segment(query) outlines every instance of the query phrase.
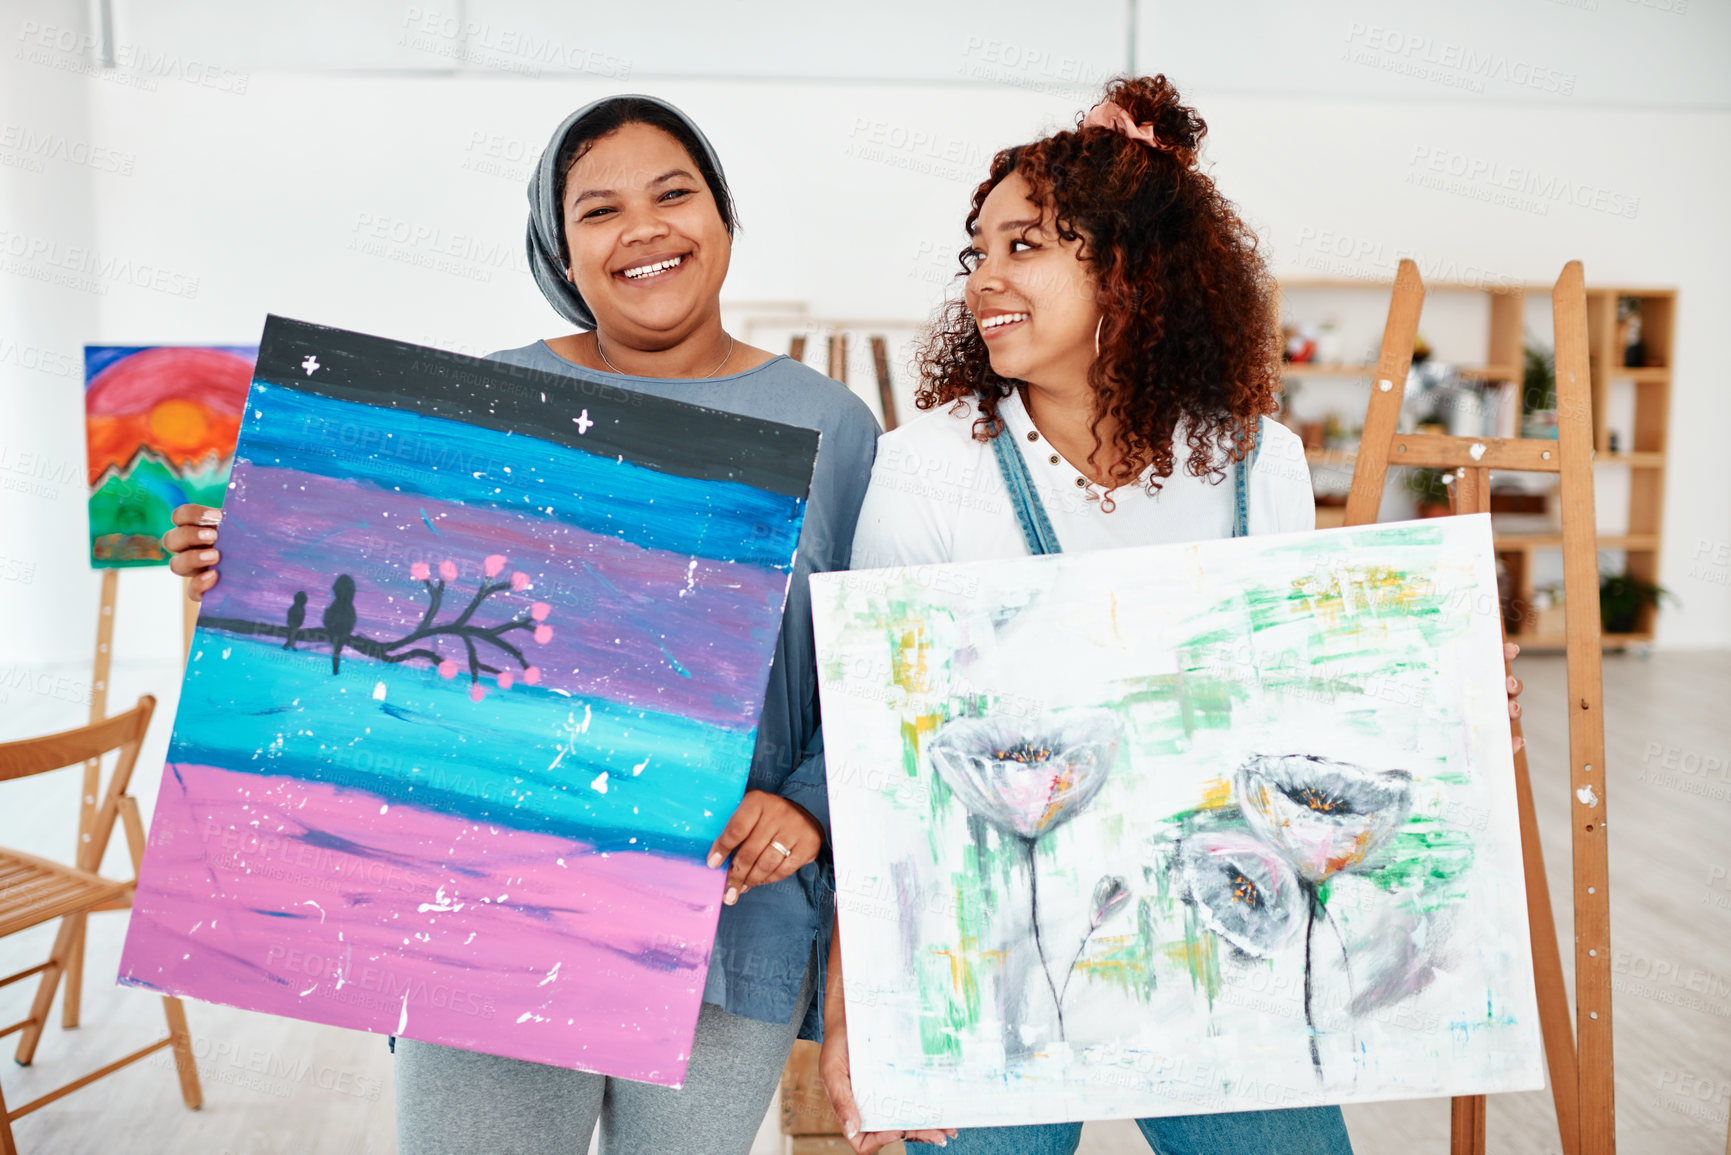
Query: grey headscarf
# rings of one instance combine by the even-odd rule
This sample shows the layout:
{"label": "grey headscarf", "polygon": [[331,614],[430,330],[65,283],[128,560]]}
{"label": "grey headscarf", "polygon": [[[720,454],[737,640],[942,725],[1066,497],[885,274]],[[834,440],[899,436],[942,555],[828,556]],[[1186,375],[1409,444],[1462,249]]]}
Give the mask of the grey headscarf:
{"label": "grey headscarf", "polygon": [[557,201],[558,174],[556,164],[566,137],[575,124],[601,106],[613,101],[630,99],[650,102],[672,112],[688,127],[705,152],[724,189],[727,181],[718,155],[706,136],[684,112],[661,98],[639,94],[609,96],[590,103],[572,113],[558,126],[531,174],[527,192],[530,205],[526,242],[529,264],[538,287],[557,312],[584,329],[595,329],[596,319],[567,274],[560,243],[562,208]]}

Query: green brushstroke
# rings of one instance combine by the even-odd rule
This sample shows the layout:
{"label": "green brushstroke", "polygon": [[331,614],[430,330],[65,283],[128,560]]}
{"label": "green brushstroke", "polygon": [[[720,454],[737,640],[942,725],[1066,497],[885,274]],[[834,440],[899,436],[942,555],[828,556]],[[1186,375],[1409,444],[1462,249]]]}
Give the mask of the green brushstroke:
{"label": "green brushstroke", "polygon": [[1404,896],[1413,910],[1428,913],[1459,902],[1466,897],[1466,878],[1476,855],[1472,836],[1464,830],[1431,817],[1415,816],[1393,833],[1378,855],[1378,864],[1356,872],[1388,891]]}
{"label": "green brushstroke", "polygon": [[1191,982],[1192,989],[1201,993],[1207,998],[1211,1009],[1222,987],[1217,936],[1202,924],[1193,906],[1185,905],[1184,910],[1184,935],[1169,947],[1169,953],[1176,954]]}

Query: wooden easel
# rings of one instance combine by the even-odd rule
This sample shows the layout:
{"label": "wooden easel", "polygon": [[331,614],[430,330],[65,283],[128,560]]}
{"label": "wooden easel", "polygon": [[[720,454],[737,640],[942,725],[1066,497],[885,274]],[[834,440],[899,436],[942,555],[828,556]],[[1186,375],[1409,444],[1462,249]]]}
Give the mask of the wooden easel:
{"label": "wooden easel", "polygon": [[[107,718],[108,689],[112,670],[112,651],[119,568],[103,569],[99,601],[98,627],[90,689],[90,723],[94,724]],[[99,874],[101,865],[93,836],[98,814],[97,792],[100,785],[100,760],[88,760],[83,768],[78,837],[74,860],[77,868]],[[65,974],[62,1004],[62,1029],[76,1029],[80,1018],[86,923],[84,914],[72,917],[72,940]],[[183,583],[183,658],[189,657],[200,604],[188,597],[190,579]],[[106,906],[97,909],[126,909],[131,903],[119,906]]]}
{"label": "wooden easel", "polygon": [[[887,339],[882,335],[870,335],[869,341],[885,432],[894,429],[898,423],[898,416],[889,364]],[[827,339],[827,375],[843,384],[847,384],[847,333],[834,333]],[[790,340],[790,357],[797,361],[803,361],[807,343],[806,334],[795,334]]]}
{"label": "wooden easel", "polygon": [[897,428],[898,418],[888,360],[887,341],[882,335],[875,335],[870,338],[870,343],[883,418],[883,427],[886,432]]}
{"label": "wooden easel", "polygon": [[[1513,756],[1539,1015],[1563,1155],[1610,1155],[1615,1149],[1608,875],[1599,599],[1592,466],[1594,439],[1590,395],[1586,298],[1581,264],[1571,260],[1557,281],[1552,294],[1559,422],[1557,440],[1481,438],[1399,434],[1398,421],[1425,290],[1414,262],[1400,261],[1346,509],[1347,526],[1375,522],[1390,464],[1455,470],[1451,498],[1455,514],[1490,511],[1490,470],[1556,473],[1560,478],[1564,566],[1573,860],[1576,1000],[1573,1032],[1551,904],[1542,860],[1525,748]],[[1483,1155],[1485,1148],[1485,1096],[1452,1100],[1451,1155]]]}

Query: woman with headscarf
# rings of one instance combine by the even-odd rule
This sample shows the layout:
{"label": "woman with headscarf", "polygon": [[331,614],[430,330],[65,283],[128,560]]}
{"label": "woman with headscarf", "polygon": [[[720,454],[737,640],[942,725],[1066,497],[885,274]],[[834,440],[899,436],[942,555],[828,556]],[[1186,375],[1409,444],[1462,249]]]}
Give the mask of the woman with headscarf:
{"label": "woman with headscarf", "polygon": [[[845,568],[879,430],[869,409],[842,385],[790,359],[739,342],[722,328],[719,295],[729,264],[736,214],[719,158],[701,130],[677,108],[651,96],[618,96],[594,102],[564,119],[530,177],[528,251],[534,278],[555,310],[583,330],[493,354],[492,359],[820,431],[822,439],[743,801],[712,848],[710,865],[732,859],[685,1084],[677,1090],[405,1039],[397,1041],[395,1074],[399,1147],[407,1155],[447,1152],[580,1152],[599,1122],[607,1155],[747,1152],[760,1125],[796,1035],[820,1037],[822,975],[833,911],[826,780],[819,728],[808,578],[811,572]],[[184,505],[164,542],[197,598],[216,584],[218,511]]]}

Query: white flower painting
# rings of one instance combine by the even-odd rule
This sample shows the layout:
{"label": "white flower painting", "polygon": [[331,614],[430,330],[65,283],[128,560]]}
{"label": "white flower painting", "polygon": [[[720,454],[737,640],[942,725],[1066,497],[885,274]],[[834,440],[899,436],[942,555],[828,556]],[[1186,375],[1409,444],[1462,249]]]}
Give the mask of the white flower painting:
{"label": "white flower painting", "polygon": [[916,569],[813,578],[854,1084],[869,1128],[993,1125],[1234,1110],[1534,1089],[1543,1085],[1488,518],[1464,518],[958,566],[942,580]]}

